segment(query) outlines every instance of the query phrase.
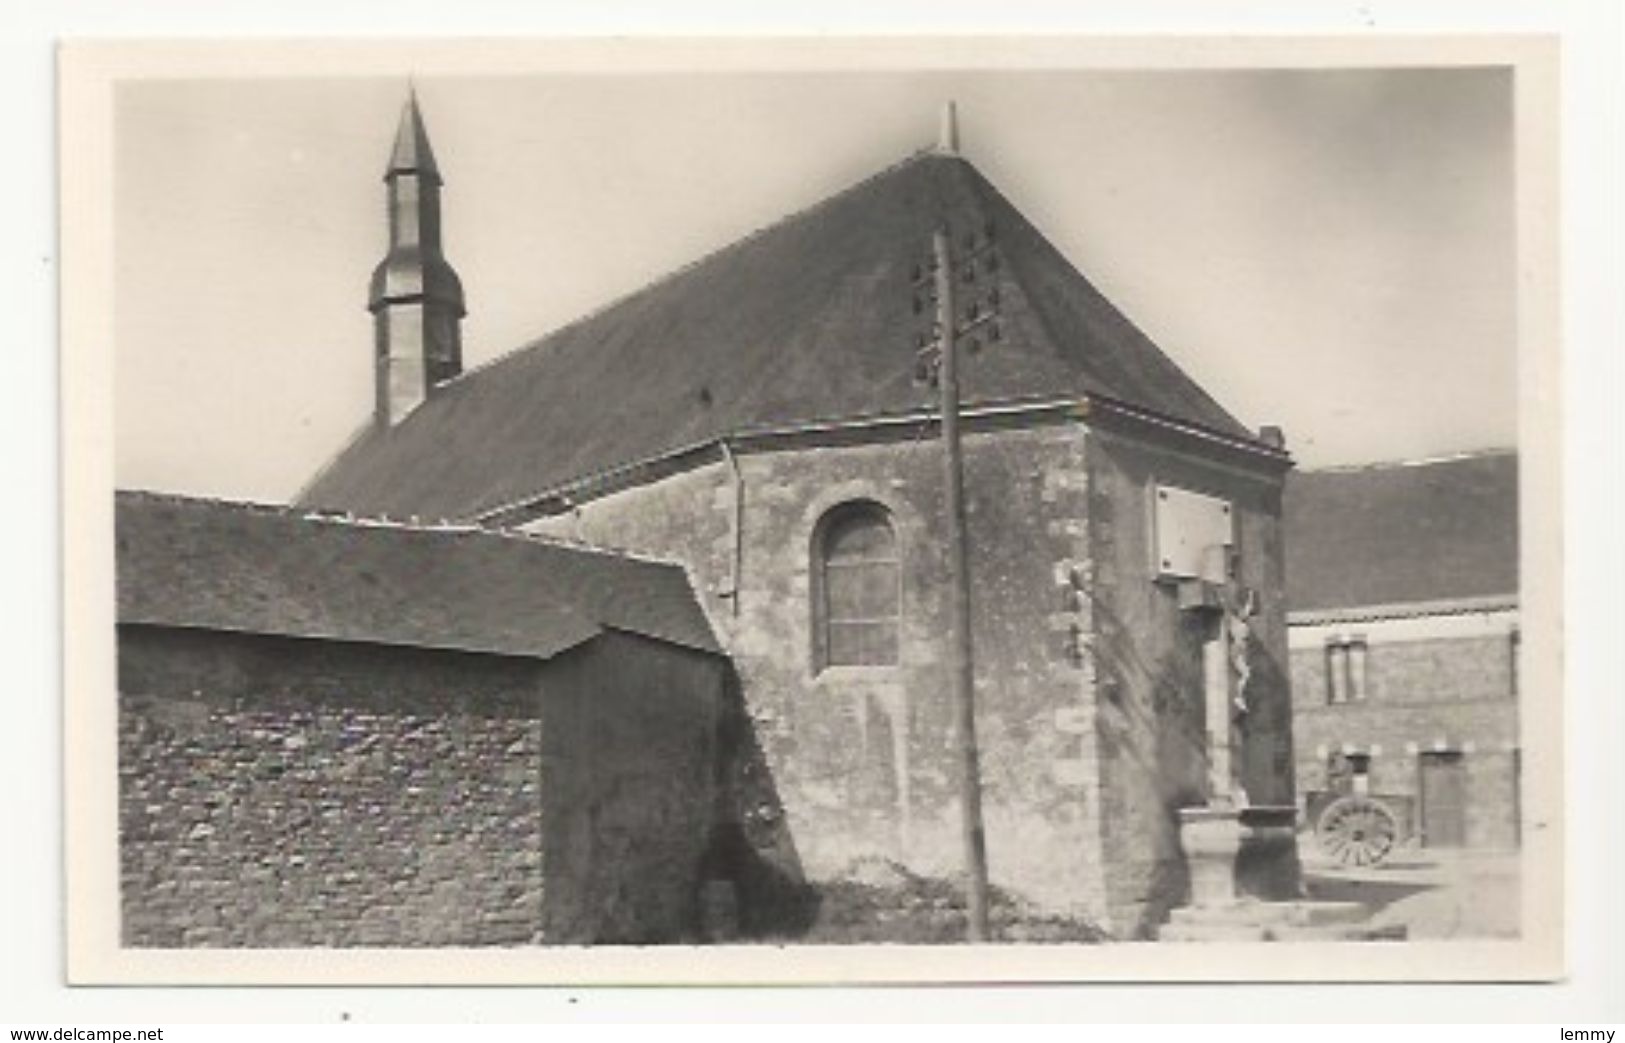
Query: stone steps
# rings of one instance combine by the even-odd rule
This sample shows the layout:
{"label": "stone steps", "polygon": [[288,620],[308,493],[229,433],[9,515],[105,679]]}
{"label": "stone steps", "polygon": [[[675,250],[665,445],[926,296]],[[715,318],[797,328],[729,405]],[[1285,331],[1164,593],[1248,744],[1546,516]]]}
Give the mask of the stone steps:
{"label": "stone steps", "polygon": [[1266,926],[1310,926],[1359,922],[1368,918],[1369,911],[1363,903],[1348,901],[1301,900],[1273,902],[1243,899],[1227,905],[1202,907],[1190,906],[1173,909],[1170,915],[1170,924],[1234,924]]}
{"label": "stone steps", "polygon": [[1271,926],[1233,924],[1229,925],[1188,925],[1166,925],[1159,931],[1158,940],[1172,942],[1275,942],[1316,941],[1320,942],[1353,941],[1405,940],[1404,927],[1375,928],[1365,924],[1326,924],[1310,926],[1279,925]]}
{"label": "stone steps", "polygon": [[1370,911],[1361,903],[1304,900],[1280,902],[1242,900],[1222,905],[1182,907],[1171,912],[1170,922],[1158,930],[1158,941],[1195,942],[1330,941],[1402,940],[1405,936],[1403,927],[1378,928],[1370,924]]}

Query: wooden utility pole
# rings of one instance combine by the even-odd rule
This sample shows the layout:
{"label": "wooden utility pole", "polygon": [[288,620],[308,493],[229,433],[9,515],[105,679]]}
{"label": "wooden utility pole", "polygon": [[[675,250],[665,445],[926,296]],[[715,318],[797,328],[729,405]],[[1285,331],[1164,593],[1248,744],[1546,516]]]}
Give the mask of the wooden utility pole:
{"label": "wooden utility pole", "polygon": [[945,462],[946,515],[951,575],[952,686],[956,718],[956,738],[960,762],[960,791],[962,810],[962,837],[967,878],[967,941],[976,942],[988,940],[988,880],[980,785],[979,756],[975,730],[973,660],[969,577],[960,431],[957,350],[958,331],[954,294],[955,268],[948,231],[939,229],[933,236],[938,336],[940,355],[941,427]]}
{"label": "wooden utility pole", "polygon": [[[977,351],[983,334],[992,342],[1000,340],[998,278],[991,277],[981,293],[972,287],[963,323],[959,317],[955,291],[956,279],[975,284],[979,267],[992,276],[1000,266],[993,244],[994,229],[990,222],[980,243],[975,232],[965,228],[964,255],[955,258],[949,228],[940,226],[933,234],[930,280],[917,266],[914,275],[914,313],[922,314],[927,285],[935,301],[935,331],[917,336],[916,378],[935,382],[940,391],[942,440],[944,448],[946,521],[951,591],[951,686],[959,767],[962,839],[966,876],[967,941],[980,942],[989,940],[988,873],[982,813],[979,756],[975,725],[973,656],[970,589],[960,425],[959,356],[961,338],[970,337],[970,350]],[[938,154],[958,156],[958,136],[954,104],[944,106]]]}

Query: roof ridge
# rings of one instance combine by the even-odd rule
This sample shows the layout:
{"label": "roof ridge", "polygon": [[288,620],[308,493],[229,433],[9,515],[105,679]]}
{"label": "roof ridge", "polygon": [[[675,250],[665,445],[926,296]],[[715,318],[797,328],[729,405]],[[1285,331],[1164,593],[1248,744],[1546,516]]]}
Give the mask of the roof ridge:
{"label": "roof ridge", "polygon": [[1373,461],[1362,463],[1332,465],[1300,468],[1300,474],[1336,474],[1384,471],[1440,465],[1471,460],[1519,456],[1518,449],[1514,447],[1491,447],[1457,451],[1421,457]]}
{"label": "roof ridge", "polygon": [[[1184,381],[1181,398],[1188,398],[1184,391],[1190,391],[1249,437],[1254,437],[1252,431],[1184,370],[1184,366],[1177,360],[1131,316],[1121,309],[1080,265],[1074,263],[994,182],[972,166],[973,177],[967,178],[969,188],[982,211],[1005,211],[1016,219],[1019,231],[1030,235],[1041,248],[1060,261],[1063,271],[1107,308],[1110,317],[1128,329],[1137,338],[1136,351],[1150,351]],[[1005,251],[1000,254],[1015,275],[1014,282],[1024,296],[1028,297],[1034,319],[1050,343],[1058,349],[1064,349],[1069,340],[1060,335],[1053,310],[1044,294],[1033,294],[1030,288],[1031,270],[1027,265],[1031,255],[1018,251]],[[1141,406],[1166,416],[1175,416],[1171,411]],[[1198,424],[1213,430],[1221,430],[1214,424]],[[1114,393],[1106,397],[1122,398]]]}
{"label": "roof ridge", "polygon": [[231,509],[245,513],[277,516],[323,524],[371,529],[481,536],[496,539],[515,539],[570,551],[680,568],[683,564],[674,558],[612,548],[566,537],[536,533],[518,529],[494,528],[472,522],[443,518],[428,522],[415,515],[399,518],[383,514],[371,515],[333,509],[305,507],[295,504],[269,503],[150,490],[115,489],[115,494],[128,500],[145,500],[194,506]]}
{"label": "roof ridge", "polygon": [[1520,592],[1512,591],[1498,594],[1385,602],[1295,610],[1289,608],[1287,614],[1288,626],[1298,626],[1328,623],[1356,622],[1434,616],[1452,616],[1502,612],[1518,609],[1520,602]]}
{"label": "roof ridge", "polygon": [[[1030,300],[1030,311],[1043,336],[1050,344],[1058,347],[1064,343],[1057,335],[1052,318],[1028,289],[1029,274],[1017,251],[998,250],[999,259],[1009,270],[1013,287],[1020,295]],[[998,209],[997,204],[1002,203],[1047,247],[1054,249],[1040,229],[1035,226],[985,177],[967,179],[967,187],[984,219],[993,221],[994,217],[987,212],[991,209]],[[1002,239],[1008,230],[996,227],[995,232]],[[991,200],[986,196],[986,190],[990,190],[996,198]]]}
{"label": "roof ridge", "polygon": [[356,513],[345,509],[314,507],[297,503],[271,502],[145,489],[114,489],[116,497],[206,507],[233,509],[245,513],[282,516],[330,524],[347,524],[361,527],[427,531],[488,531],[477,525],[444,517],[426,520],[419,515],[396,517],[382,513],[374,514]]}
{"label": "roof ridge", "polygon": [[377,419],[370,411],[357,425],[341,446],[338,451],[329,456],[319,469],[297,489],[290,502],[296,504],[305,502],[314,489],[337,467],[342,460],[376,429]]}
{"label": "roof ridge", "polygon": [[312,510],[289,503],[236,499],[215,495],[206,495],[147,489],[114,488],[115,497],[131,500],[161,501],[233,508],[260,513],[281,513],[290,514],[294,512]]}
{"label": "roof ridge", "polygon": [[498,538],[514,539],[569,551],[669,567],[684,568],[683,563],[675,559],[642,552],[626,551],[555,535],[532,532],[521,529],[493,528],[474,525],[469,527],[474,531]]}
{"label": "roof ridge", "polygon": [[[752,230],[624,292],[529,341],[463,371],[438,385],[439,390],[457,386],[474,376],[542,346],[548,341],[597,318],[631,300],[674,281],[720,257],[742,248],[775,231],[810,217],[861,190],[918,162],[931,159],[941,159],[971,165],[963,156],[946,154],[931,148],[922,148],[828,195]],[[340,458],[341,453],[332,458],[334,463]]]}

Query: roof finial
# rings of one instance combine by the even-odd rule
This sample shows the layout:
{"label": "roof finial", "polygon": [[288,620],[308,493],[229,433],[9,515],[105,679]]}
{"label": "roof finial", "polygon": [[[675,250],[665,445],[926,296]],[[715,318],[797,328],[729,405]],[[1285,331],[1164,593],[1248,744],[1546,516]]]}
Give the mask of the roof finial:
{"label": "roof finial", "polygon": [[958,130],[955,101],[949,100],[944,103],[941,112],[939,139],[937,150],[940,154],[949,155],[958,155],[959,151]]}

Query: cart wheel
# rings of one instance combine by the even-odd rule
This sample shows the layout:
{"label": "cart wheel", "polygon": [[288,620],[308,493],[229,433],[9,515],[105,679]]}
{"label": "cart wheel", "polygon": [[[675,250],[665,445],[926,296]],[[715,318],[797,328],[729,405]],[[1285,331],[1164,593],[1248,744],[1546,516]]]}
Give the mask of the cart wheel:
{"label": "cart wheel", "polygon": [[1375,865],[1385,858],[1393,846],[1397,833],[1397,823],[1394,815],[1384,804],[1369,797],[1352,795],[1337,799],[1322,812],[1315,831],[1323,850],[1346,865],[1357,866]]}

